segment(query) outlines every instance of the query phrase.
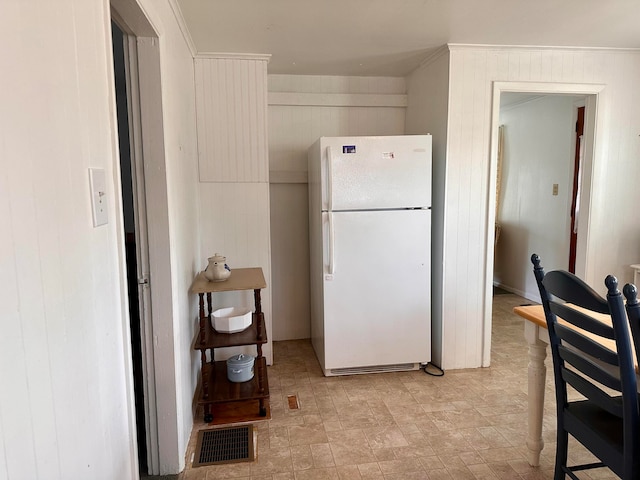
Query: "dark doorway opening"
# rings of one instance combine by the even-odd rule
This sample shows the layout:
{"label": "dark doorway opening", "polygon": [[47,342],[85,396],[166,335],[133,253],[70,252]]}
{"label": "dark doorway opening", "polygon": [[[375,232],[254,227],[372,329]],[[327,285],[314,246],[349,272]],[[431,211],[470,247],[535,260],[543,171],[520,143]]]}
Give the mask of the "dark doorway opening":
{"label": "dark doorway opening", "polygon": [[136,419],[139,470],[140,474],[148,474],[148,469],[145,418],[143,363],[139,300],[137,253],[135,227],[136,222],[134,204],[133,181],[131,162],[131,148],[129,118],[124,46],[124,32],[112,21],[112,40],[116,94],[121,180],[122,199],[124,219],[128,295],[129,303],[130,333],[131,337]]}

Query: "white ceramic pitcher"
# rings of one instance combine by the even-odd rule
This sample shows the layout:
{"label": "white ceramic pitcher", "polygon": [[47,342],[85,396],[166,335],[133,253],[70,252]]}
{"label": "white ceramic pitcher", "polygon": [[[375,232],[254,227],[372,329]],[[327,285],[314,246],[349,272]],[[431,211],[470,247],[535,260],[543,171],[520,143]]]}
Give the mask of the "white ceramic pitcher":
{"label": "white ceramic pitcher", "polygon": [[213,256],[208,258],[208,265],[205,270],[204,275],[208,280],[216,282],[223,281],[228,279],[231,273],[230,269],[226,263],[226,258],[218,253]]}

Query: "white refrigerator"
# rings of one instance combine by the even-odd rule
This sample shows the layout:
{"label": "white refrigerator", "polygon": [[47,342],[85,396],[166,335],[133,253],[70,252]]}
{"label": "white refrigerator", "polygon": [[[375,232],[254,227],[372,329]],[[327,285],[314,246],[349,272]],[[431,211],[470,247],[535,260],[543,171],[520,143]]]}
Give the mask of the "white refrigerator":
{"label": "white refrigerator", "polygon": [[322,137],[308,150],[310,249],[311,324],[312,343],[323,371],[326,376],[416,369],[431,360],[431,175],[432,144],[430,135],[354,137]]}

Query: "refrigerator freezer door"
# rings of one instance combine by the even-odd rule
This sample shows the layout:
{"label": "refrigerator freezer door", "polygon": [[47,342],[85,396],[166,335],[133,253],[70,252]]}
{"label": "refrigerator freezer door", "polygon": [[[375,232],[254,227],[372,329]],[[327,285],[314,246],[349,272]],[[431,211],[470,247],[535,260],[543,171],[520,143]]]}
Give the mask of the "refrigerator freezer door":
{"label": "refrigerator freezer door", "polygon": [[431,206],[431,135],[415,135],[409,136],[366,137],[323,137],[321,144],[323,188],[323,210],[360,210]]}
{"label": "refrigerator freezer door", "polygon": [[[411,363],[423,363],[431,360],[430,281],[430,232],[431,212],[427,210],[401,210],[393,211],[337,212],[323,214],[323,227],[325,240],[324,267],[324,370],[328,375],[332,369]],[[329,275],[328,254],[328,218],[333,215],[334,241],[334,272]]]}

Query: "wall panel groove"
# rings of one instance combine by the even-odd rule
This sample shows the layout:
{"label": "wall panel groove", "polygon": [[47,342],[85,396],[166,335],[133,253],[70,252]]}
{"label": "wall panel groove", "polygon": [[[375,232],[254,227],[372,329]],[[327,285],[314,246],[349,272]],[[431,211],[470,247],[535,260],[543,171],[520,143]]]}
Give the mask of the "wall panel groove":
{"label": "wall panel groove", "polygon": [[194,60],[196,76],[196,98],[198,122],[198,147],[200,182],[268,182],[267,153],[267,135],[265,110],[267,105],[266,84],[266,73],[267,63],[265,59],[198,58]]}

